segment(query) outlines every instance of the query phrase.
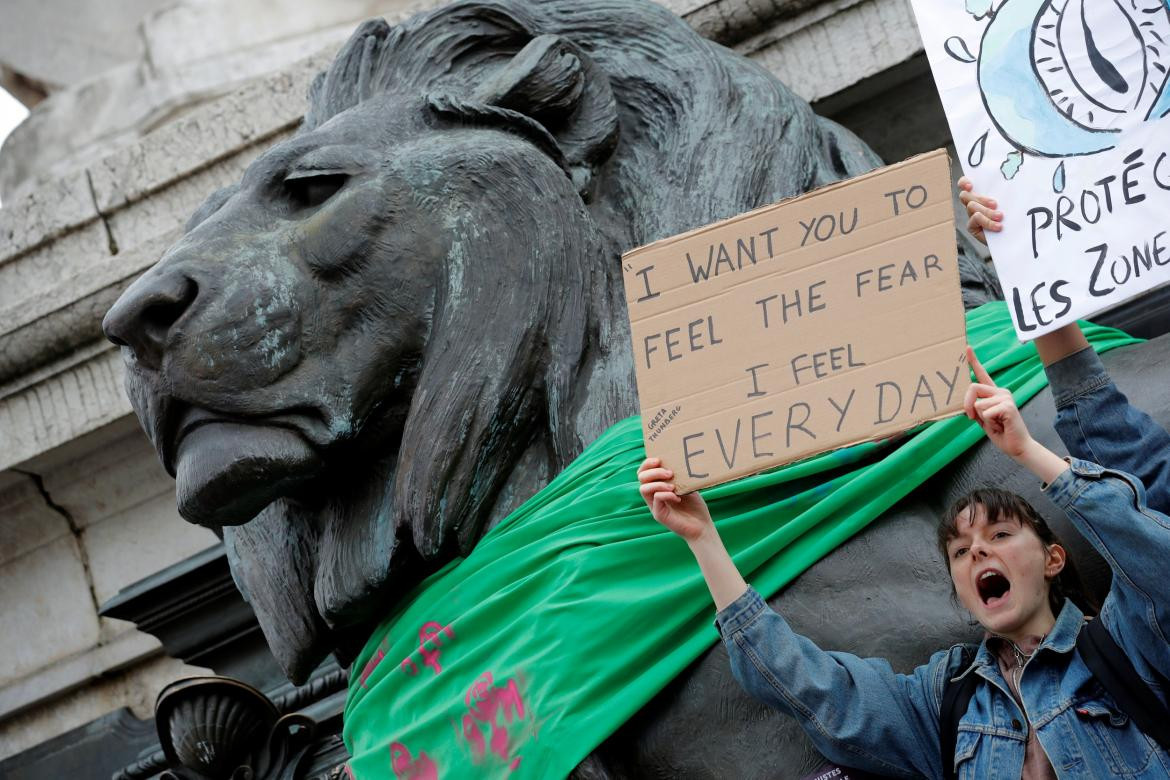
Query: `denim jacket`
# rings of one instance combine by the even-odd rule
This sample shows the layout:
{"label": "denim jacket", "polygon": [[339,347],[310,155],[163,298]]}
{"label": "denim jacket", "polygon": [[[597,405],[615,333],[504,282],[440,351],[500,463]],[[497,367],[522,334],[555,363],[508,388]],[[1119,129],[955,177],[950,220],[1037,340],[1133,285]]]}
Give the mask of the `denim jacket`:
{"label": "denim jacket", "polygon": [[[959,725],[955,757],[958,777],[1019,780],[1024,760],[1027,722],[1031,722],[1059,778],[1170,778],[1170,756],[1135,727],[1093,678],[1074,647],[1085,616],[1072,602],[1066,602],[1053,627],[1024,668],[1018,684],[1027,718],[1011,694],[987,643],[980,645],[974,661],[963,669],[961,645],[937,653],[910,674],[895,674],[887,661],[822,650],[796,632],[751,589],[717,615],[717,623],[730,656],[733,673],[749,694],[797,718],[819,751],[837,763],[891,776],[942,778],[939,750],[939,713],[945,680],[970,673],[984,678]],[[1071,465],[1045,491],[1112,567],[1113,583],[1099,618],[1163,703],[1170,694],[1154,682],[1170,675],[1170,581],[1164,565],[1170,554],[1170,518],[1147,507],[1143,486],[1130,475],[1072,458]]]}
{"label": "denim jacket", "polygon": [[1146,486],[1149,507],[1170,515],[1170,435],[1146,414],[1130,405],[1128,399],[1115,386],[1095,351],[1088,347],[1045,368],[1057,411],[1055,429],[1071,455],[1133,474]]}

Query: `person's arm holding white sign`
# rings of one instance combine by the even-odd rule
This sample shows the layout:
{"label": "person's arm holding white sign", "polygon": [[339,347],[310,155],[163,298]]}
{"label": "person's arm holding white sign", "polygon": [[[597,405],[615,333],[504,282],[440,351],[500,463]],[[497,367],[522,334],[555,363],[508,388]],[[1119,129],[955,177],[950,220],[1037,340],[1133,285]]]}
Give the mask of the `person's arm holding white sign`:
{"label": "person's arm holding white sign", "polygon": [[[1038,338],[1033,342],[1044,365],[1057,411],[1055,427],[1062,441],[1073,456],[1132,473],[1146,485],[1148,505],[1162,512],[1170,514],[1170,435],[1144,412],[1132,406],[1114,384],[1096,353],[1088,343],[1077,323],[1073,322]],[[1004,232],[1003,214],[994,198],[974,192],[973,185],[966,176],[959,179],[960,199],[969,213],[968,230],[974,238],[986,244],[986,232]]]}

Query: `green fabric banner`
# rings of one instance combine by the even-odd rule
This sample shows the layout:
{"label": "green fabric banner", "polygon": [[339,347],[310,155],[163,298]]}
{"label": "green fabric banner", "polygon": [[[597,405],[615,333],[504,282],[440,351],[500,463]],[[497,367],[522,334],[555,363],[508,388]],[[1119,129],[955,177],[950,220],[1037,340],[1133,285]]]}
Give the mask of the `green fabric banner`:
{"label": "green fabric banner", "polygon": [[[718,639],[709,592],[685,543],[654,521],[639,496],[635,472],[644,455],[639,418],[626,419],[610,428],[544,489],[490,531],[468,557],[451,562],[405,597],[370,639],[351,669],[343,736],[352,757],[349,770],[358,779],[403,778],[562,777]],[[746,578],[767,598],[982,438],[981,429],[961,415],[922,426],[899,442],[864,443],[703,491],[728,549]],[[993,376],[1023,404],[1047,383],[1033,346],[1017,342],[1004,304],[995,302],[968,313],[968,338]],[[1081,327],[1099,352],[1138,341],[1117,331],[1084,323]]]}

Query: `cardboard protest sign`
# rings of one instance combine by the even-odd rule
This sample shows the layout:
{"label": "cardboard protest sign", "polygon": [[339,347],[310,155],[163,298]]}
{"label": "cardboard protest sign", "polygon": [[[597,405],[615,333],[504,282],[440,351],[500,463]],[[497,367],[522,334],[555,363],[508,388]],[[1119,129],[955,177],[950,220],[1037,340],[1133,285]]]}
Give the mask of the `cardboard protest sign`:
{"label": "cardboard protest sign", "polygon": [[672,468],[679,491],[689,492],[847,444],[885,436],[959,410],[969,380],[965,359],[965,320],[960,293],[947,155],[942,150],[630,251],[622,257],[646,450]]}
{"label": "cardboard protest sign", "polygon": [[912,0],[932,70],[964,168],[979,193],[994,197],[1004,216],[1004,232],[987,236],[1018,334],[1026,341],[1123,301],[1170,280],[1170,244],[1165,215],[1170,212],[1170,94],[1170,6],[1162,0]]}

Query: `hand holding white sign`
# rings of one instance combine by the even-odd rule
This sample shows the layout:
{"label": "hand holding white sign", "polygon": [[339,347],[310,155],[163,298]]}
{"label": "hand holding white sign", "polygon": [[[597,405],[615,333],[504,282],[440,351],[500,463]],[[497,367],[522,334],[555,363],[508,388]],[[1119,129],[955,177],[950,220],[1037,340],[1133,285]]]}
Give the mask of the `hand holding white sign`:
{"label": "hand holding white sign", "polygon": [[1000,232],[1003,228],[1003,212],[996,209],[998,205],[993,198],[975,193],[973,185],[969,178],[964,176],[959,179],[958,184],[960,191],[960,200],[965,207],[969,215],[968,230],[975,239],[987,245],[986,232]]}

